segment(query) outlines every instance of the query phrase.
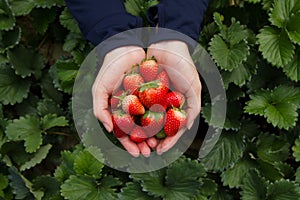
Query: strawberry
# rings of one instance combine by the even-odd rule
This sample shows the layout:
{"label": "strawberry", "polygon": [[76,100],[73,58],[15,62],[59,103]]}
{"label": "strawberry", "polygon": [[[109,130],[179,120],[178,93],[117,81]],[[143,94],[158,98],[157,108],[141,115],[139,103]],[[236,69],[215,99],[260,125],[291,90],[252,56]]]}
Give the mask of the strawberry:
{"label": "strawberry", "polygon": [[186,125],[187,119],[187,115],[185,111],[177,108],[172,108],[168,110],[166,114],[166,122],[164,126],[164,131],[167,136],[174,136],[178,131],[180,129],[184,126]]}
{"label": "strawberry", "polygon": [[145,109],[143,105],[141,103],[137,96],[133,95],[126,95],[122,100],[122,110],[131,115],[143,115],[145,113]]}
{"label": "strawberry", "polygon": [[174,107],[178,108],[182,107],[183,103],[184,105],[185,99],[185,98],[183,94],[179,92],[176,91],[172,91],[168,93],[166,98],[167,103],[167,107]]}
{"label": "strawberry", "polygon": [[114,93],[110,99],[109,103],[110,102],[111,109],[117,109],[120,105],[120,98],[125,94],[124,90],[118,90],[118,91]]}
{"label": "strawberry", "polygon": [[164,71],[160,72],[157,76],[156,79],[160,80],[165,87],[169,88],[169,84],[170,86],[168,75],[166,71]]}
{"label": "strawberry", "polygon": [[147,135],[146,134],[140,127],[136,126],[132,131],[130,135],[130,136],[131,141],[138,143],[140,143],[146,140],[147,139]]}
{"label": "strawberry", "polygon": [[140,100],[144,106],[152,111],[157,112],[159,112],[164,111],[166,108],[166,96],[168,92],[168,88],[164,86],[160,80],[156,80],[154,81],[142,84],[139,91],[139,96]]}
{"label": "strawberry", "polygon": [[132,129],[133,129],[135,124],[134,121],[133,117],[128,114],[125,113],[119,110],[118,111],[114,111],[112,114],[113,129],[114,135],[118,138],[122,137],[130,133]]}
{"label": "strawberry", "polygon": [[140,74],[133,72],[128,74],[124,77],[123,81],[123,85],[124,89],[130,93],[131,94],[136,91],[140,87],[141,83],[144,83],[144,79],[143,78]]}
{"label": "strawberry", "polygon": [[149,137],[156,135],[162,128],[163,127],[164,119],[164,113],[160,112],[156,112],[146,111],[142,118],[141,119],[141,125]]}
{"label": "strawberry", "polygon": [[147,82],[155,80],[156,77],[158,73],[158,66],[156,61],[154,57],[153,57],[149,59],[144,59],[140,65],[140,72],[145,81]]}

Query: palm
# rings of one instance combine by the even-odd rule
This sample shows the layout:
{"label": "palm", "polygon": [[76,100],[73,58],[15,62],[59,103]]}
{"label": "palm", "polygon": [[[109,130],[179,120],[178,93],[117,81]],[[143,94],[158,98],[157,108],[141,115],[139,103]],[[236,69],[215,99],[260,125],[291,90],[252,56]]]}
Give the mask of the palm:
{"label": "palm", "polygon": [[[200,111],[201,105],[201,85],[197,71],[193,63],[191,58],[186,44],[182,42],[178,41],[168,41],[166,42],[159,43],[150,46],[148,50],[148,56],[154,56],[158,60],[158,64],[162,66],[167,72],[172,83],[176,90],[177,90],[184,94],[187,98],[187,111],[188,115],[187,126],[190,129],[195,119],[198,115]],[[173,137],[168,137],[160,142],[156,149],[158,154],[160,154],[170,149],[175,144],[185,131],[185,128],[181,130]]]}

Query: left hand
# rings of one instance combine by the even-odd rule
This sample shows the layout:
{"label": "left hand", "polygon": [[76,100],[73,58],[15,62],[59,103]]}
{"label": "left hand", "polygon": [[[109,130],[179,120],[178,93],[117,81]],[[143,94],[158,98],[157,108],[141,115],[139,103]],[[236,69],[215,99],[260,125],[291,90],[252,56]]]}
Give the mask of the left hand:
{"label": "left hand", "polygon": [[157,154],[161,154],[167,151],[175,145],[178,140],[185,132],[186,128],[190,129],[192,126],[197,116],[199,115],[201,107],[201,88],[202,88],[198,73],[190,55],[187,44],[181,41],[164,41],[150,45],[147,52],[147,56],[150,57],[154,56],[158,60],[158,64],[162,66],[167,73],[172,83],[177,90],[185,95],[187,99],[186,99],[188,108],[187,109],[187,126],[178,131],[178,133],[174,136],[165,138],[160,142],[156,148]]}

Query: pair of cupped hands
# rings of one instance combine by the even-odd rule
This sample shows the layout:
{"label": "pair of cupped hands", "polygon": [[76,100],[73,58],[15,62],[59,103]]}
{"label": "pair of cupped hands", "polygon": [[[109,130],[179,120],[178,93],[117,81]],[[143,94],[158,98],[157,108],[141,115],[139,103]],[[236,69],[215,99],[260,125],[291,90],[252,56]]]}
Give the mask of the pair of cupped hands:
{"label": "pair of cupped hands", "polygon": [[[151,44],[147,49],[147,58],[154,56],[159,64],[167,73],[171,82],[177,91],[179,91],[186,96],[187,110],[187,126],[178,131],[178,132],[175,136],[169,137],[159,141],[154,137],[149,138],[144,142],[137,144],[131,141],[127,135],[118,139],[123,146],[132,156],[137,157],[141,154],[146,157],[150,157],[151,149],[156,150],[157,154],[160,155],[174,146],[187,129],[190,129],[199,113],[201,108],[201,85],[197,70],[191,58],[187,44],[181,41],[164,41],[159,43]],[[146,57],[146,54],[143,48],[136,46],[123,46],[115,49],[106,54],[101,68],[96,78],[92,88],[93,102],[93,108],[95,117],[102,123],[108,132],[113,131],[113,126],[111,112],[109,111],[108,100],[116,88],[120,86],[126,72],[130,71],[133,65],[142,62],[140,61]]]}

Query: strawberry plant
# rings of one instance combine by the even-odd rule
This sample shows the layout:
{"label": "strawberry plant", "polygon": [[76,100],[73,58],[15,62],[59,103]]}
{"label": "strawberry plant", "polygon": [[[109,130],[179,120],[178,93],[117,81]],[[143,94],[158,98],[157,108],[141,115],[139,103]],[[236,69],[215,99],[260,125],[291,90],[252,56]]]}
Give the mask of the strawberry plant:
{"label": "strawberry plant", "polygon": [[[203,79],[202,104],[198,133],[192,144],[181,157],[164,168],[146,173],[132,173],[119,171],[105,165],[103,152],[95,146],[86,147],[80,143],[73,119],[72,100],[73,85],[82,63],[94,47],[82,37],[79,27],[62,0],[0,0],[0,7],[0,199],[47,199],[122,199],[211,199],[300,199],[300,128],[299,119],[300,97],[300,0],[211,0],[203,22],[199,42],[207,51],[220,71],[227,97],[227,114],[222,133],[210,152],[204,158],[198,155],[208,124],[217,130],[222,127],[218,114],[210,111],[216,100],[209,97],[205,82]],[[120,146],[115,137],[120,137],[134,130],[133,140],[140,141],[148,134],[133,124],[136,118],[130,115],[129,97],[136,96],[145,110],[138,115],[140,127],[154,127],[157,138],[164,138],[173,133],[168,128],[162,129],[162,124],[169,115],[150,108],[154,103],[146,97],[160,93],[166,97],[165,107],[175,120],[184,122],[184,112],[179,111],[186,98],[175,91],[164,90],[164,85],[168,88],[172,87],[165,72],[160,72],[151,59],[142,64],[141,75],[135,69],[128,76],[124,84],[124,90],[116,91],[110,99],[111,107],[114,111],[115,136],[107,132],[108,137]],[[124,0],[125,6],[129,13],[143,17],[146,27],[146,9],[160,2],[155,0]],[[192,56],[195,63],[201,63],[201,54],[197,48]],[[88,126],[88,113],[80,126]],[[165,153],[171,159],[172,155]],[[93,102],[81,102],[87,104]]]}

